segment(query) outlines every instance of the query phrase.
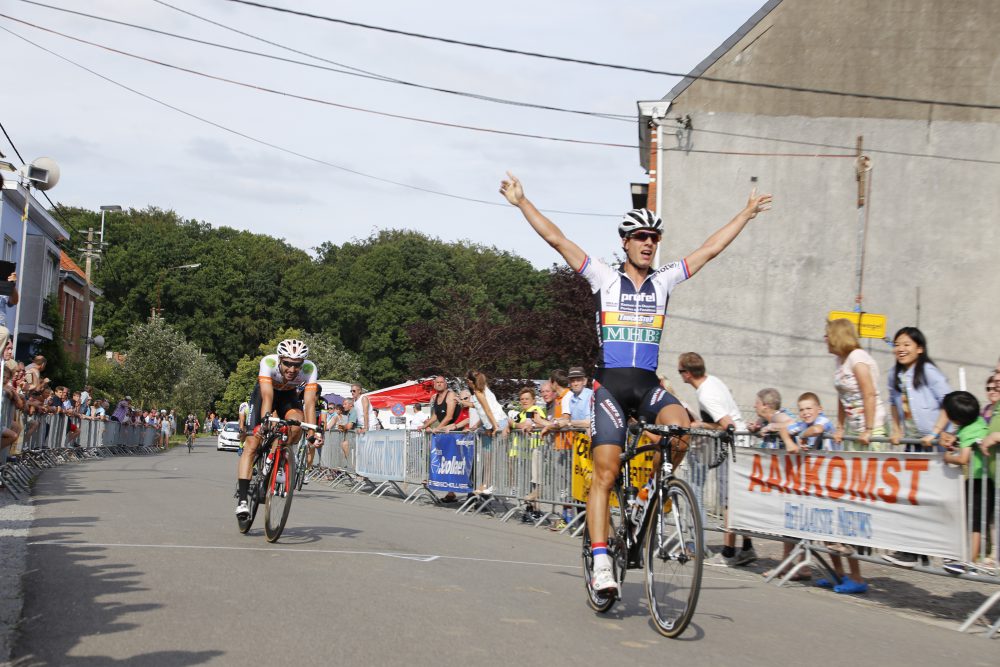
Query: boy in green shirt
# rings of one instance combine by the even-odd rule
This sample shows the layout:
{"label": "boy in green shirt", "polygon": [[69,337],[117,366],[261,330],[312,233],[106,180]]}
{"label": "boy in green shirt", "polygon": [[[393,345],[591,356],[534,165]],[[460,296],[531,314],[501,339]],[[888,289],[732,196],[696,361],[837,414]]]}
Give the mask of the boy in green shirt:
{"label": "boy in green shirt", "polygon": [[[942,402],[942,407],[949,419],[959,430],[954,438],[942,438],[942,443],[945,447],[944,460],[948,463],[956,465],[967,465],[967,498],[971,499],[972,529],[970,554],[973,560],[969,563],[948,562],[943,566],[947,571],[956,574],[979,571],[995,574],[996,562],[980,552],[983,531],[994,523],[995,499],[996,455],[989,446],[980,447],[994,438],[990,433],[990,428],[980,414],[980,406],[977,399],[967,391],[956,391],[946,395]],[[984,496],[986,505],[986,521],[984,525],[982,516]]]}

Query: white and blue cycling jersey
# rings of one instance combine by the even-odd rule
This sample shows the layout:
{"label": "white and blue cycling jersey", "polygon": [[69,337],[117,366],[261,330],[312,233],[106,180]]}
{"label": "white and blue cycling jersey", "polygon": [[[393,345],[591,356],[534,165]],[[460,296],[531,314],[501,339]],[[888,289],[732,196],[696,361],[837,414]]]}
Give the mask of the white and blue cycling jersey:
{"label": "white and blue cycling jersey", "polygon": [[638,368],[655,372],[658,364],[659,347],[665,323],[666,312],[670,294],[674,287],[691,276],[685,260],[674,262],[649,273],[638,289],[621,269],[616,270],[599,260],[595,260],[588,256],[577,273],[588,280],[595,302],[595,319],[600,349],[598,368]]}

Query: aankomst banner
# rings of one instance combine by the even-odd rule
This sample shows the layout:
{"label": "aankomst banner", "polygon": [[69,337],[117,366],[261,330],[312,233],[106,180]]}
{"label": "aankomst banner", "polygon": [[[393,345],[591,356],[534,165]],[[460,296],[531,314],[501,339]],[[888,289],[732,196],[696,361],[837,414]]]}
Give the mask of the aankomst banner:
{"label": "aankomst banner", "polygon": [[403,481],[405,477],[406,445],[406,431],[388,430],[375,430],[363,434],[357,439],[356,452],[356,469],[358,473],[375,482],[390,481]]}
{"label": "aankomst banner", "polygon": [[466,434],[447,433],[432,435],[430,459],[429,488],[436,491],[463,493],[472,492],[471,474],[475,453],[475,436]]}
{"label": "aankomst banner", "polygon": [[739,450],[735,464],[730,465],[728,527],[785,536],[836,542],[965,560],[967,543],[962,473],[958,467],[946,465],[940,457],[915,454],[859,452],[812,452],[805,454],[787,454],[783,450]]}

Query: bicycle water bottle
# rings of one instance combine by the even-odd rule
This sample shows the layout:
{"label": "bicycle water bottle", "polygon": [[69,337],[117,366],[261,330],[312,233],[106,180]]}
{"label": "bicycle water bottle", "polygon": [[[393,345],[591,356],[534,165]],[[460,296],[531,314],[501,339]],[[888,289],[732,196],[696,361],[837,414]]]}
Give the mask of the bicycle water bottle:
{"label": "bicycle water bottle", "polygon": [[273,452],[269,452],[266,458],[263,469],[263,474],[266,479],[270,471],[273,464],[274,454]]}

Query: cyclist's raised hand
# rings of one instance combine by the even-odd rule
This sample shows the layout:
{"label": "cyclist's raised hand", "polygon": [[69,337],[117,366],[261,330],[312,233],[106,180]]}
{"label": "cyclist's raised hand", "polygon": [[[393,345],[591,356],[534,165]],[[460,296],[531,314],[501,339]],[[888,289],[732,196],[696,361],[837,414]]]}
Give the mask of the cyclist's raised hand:
{"label": "cyclist's raised hand", "polygon": [[754,219],[759,212],[768,211],[771,207],[772,195],[766,194],[758,196],[756,187],[754,187],[751,193],[744,211],[748,214],[748,219]]}
{"label": "cyclist's raised hand", "polygon": [[524,194],[522,186],[519,180],[509,171],[507,171],[507,179],[502,180],[499,191],[505,197],[510,204],[517,206],[524,198]]}

